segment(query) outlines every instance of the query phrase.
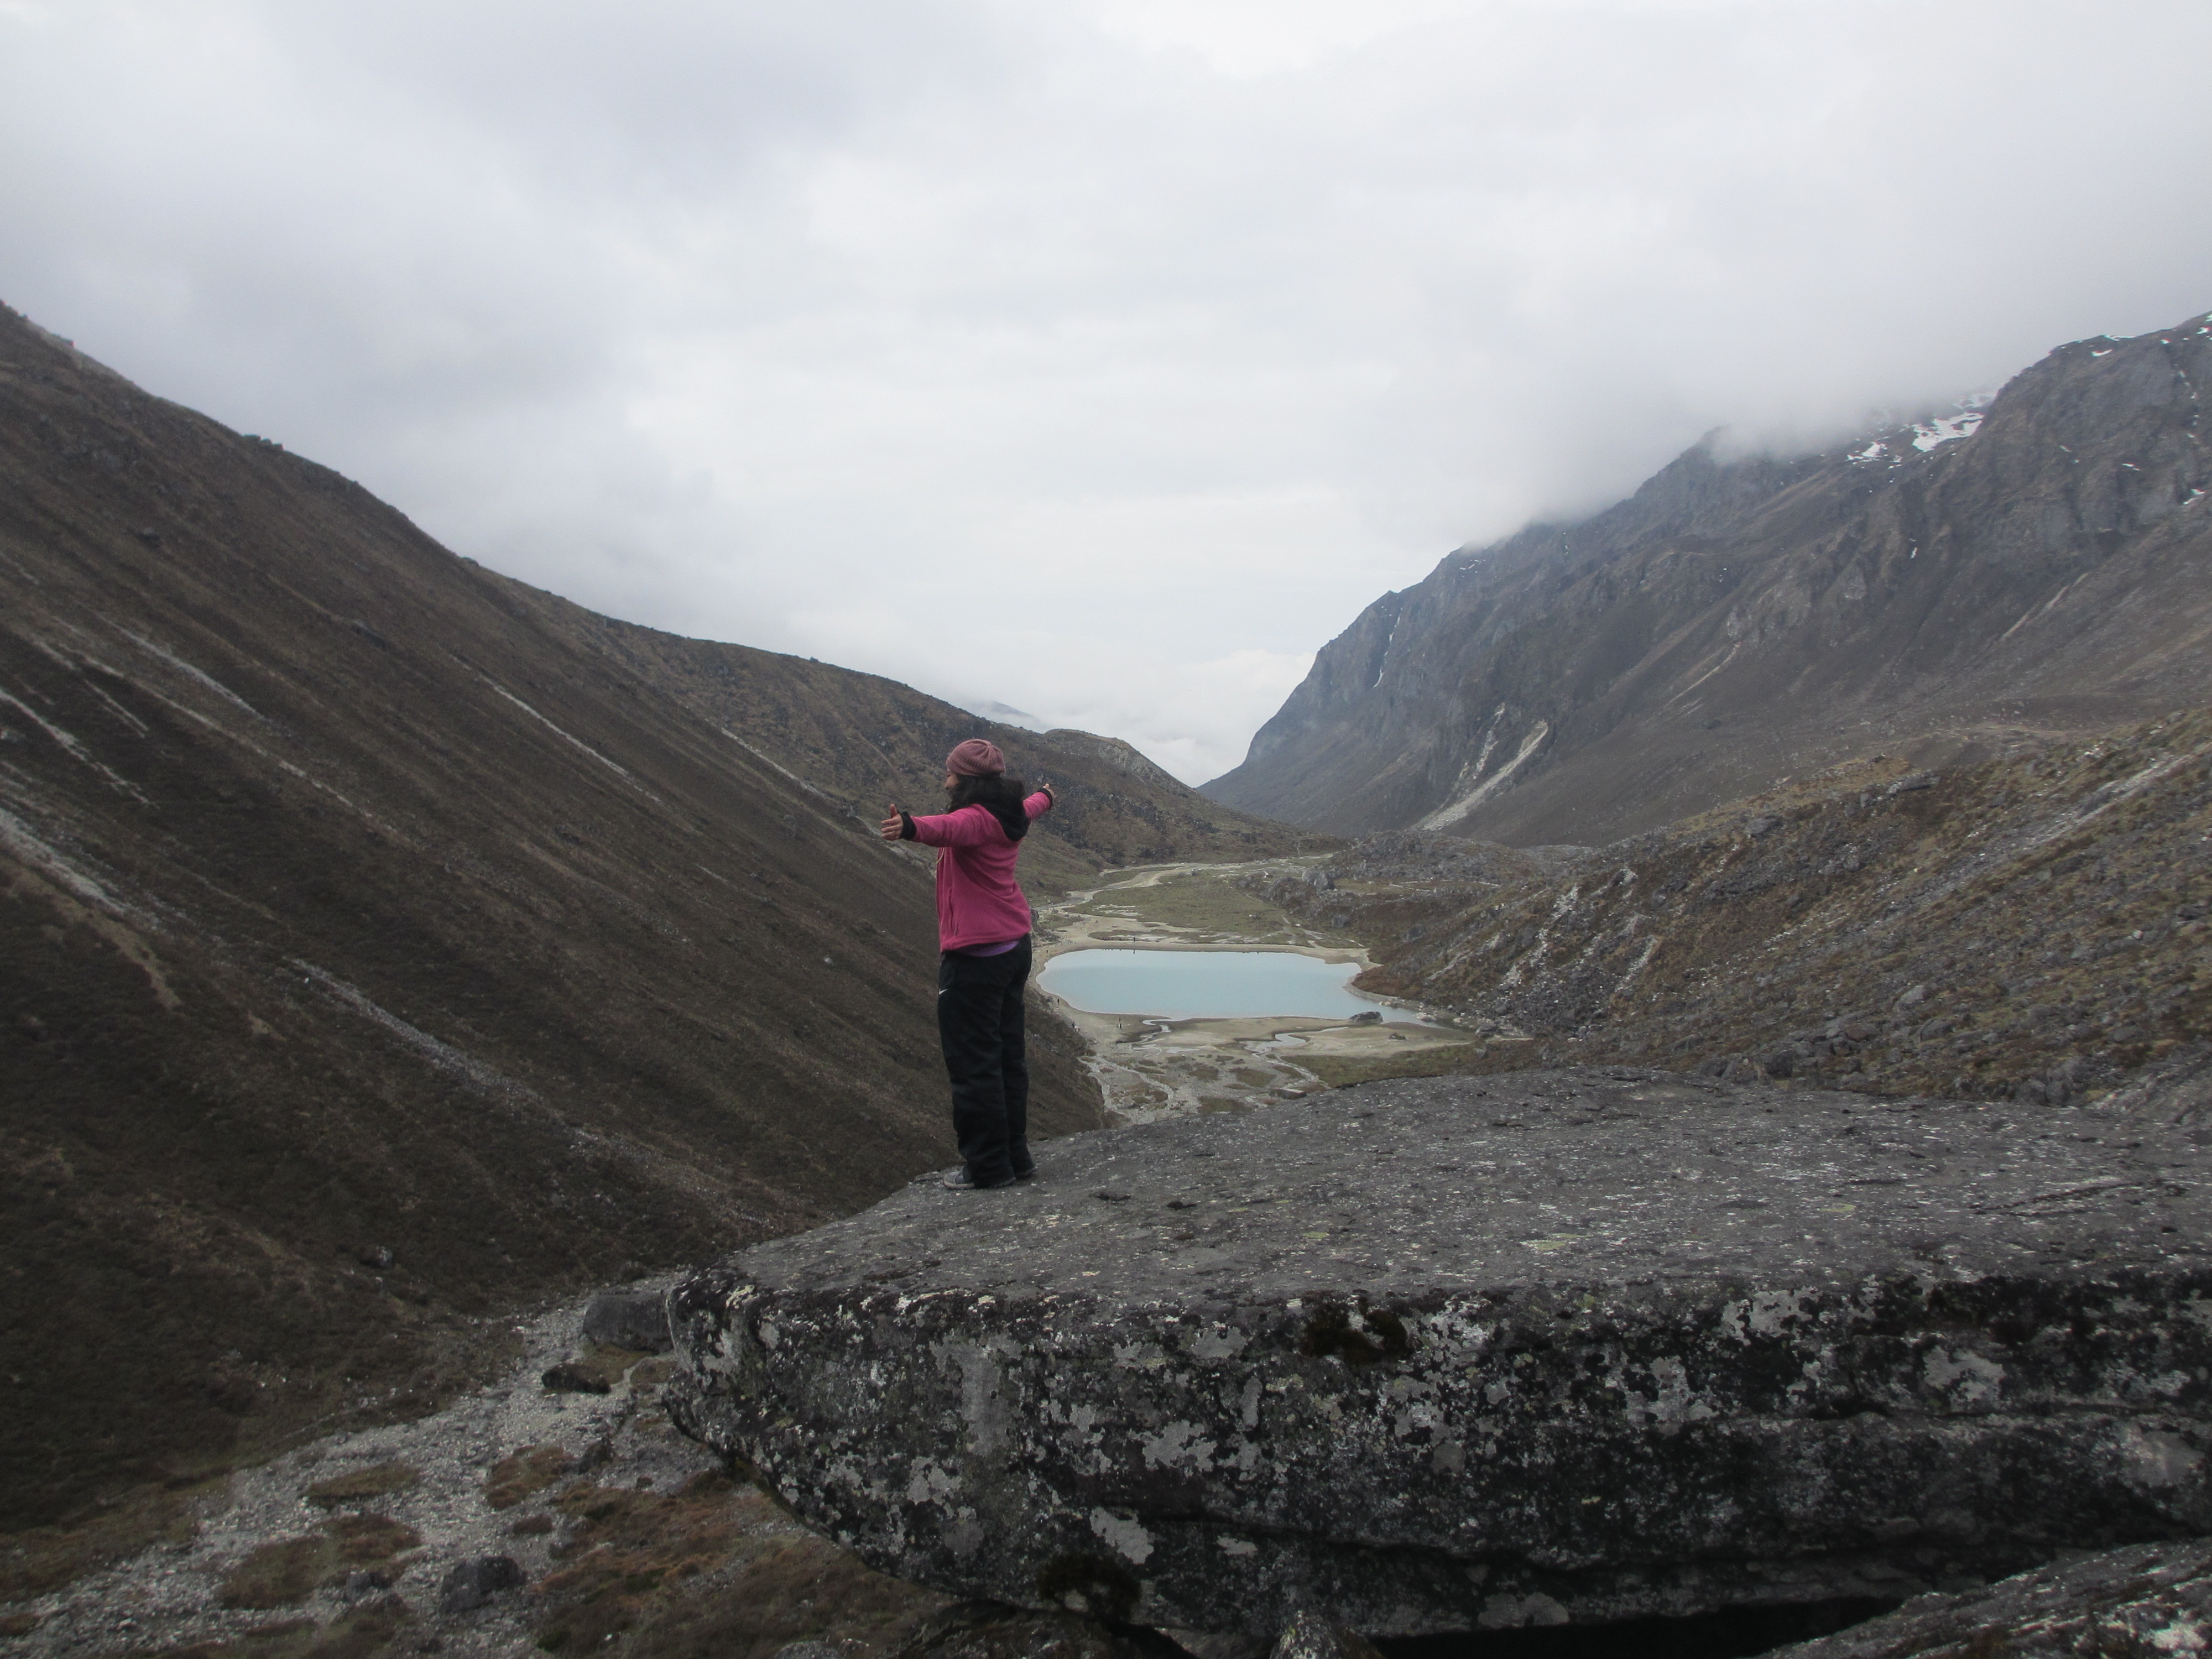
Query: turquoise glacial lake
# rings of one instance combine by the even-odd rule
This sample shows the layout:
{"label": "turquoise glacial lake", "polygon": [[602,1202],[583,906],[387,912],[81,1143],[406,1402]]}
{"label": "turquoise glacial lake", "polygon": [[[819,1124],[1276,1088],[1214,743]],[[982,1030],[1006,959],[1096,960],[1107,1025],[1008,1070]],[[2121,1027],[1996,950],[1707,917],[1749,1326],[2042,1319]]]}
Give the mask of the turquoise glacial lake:
{"label": "turquoise glacial lake", "polygon": [[1143,1014],[1176,1018],[1285,1016],[1344,1018],[1378,1011],[1388,1023],[1414,1023],[1413,1016],[1361,995],[1348,988],[1358,967],[1285,951],[1209,951],[1088,948],[1065,952],[1050,959],[1039,975],[1039,985],[1080,1010],[1103,1014]]}

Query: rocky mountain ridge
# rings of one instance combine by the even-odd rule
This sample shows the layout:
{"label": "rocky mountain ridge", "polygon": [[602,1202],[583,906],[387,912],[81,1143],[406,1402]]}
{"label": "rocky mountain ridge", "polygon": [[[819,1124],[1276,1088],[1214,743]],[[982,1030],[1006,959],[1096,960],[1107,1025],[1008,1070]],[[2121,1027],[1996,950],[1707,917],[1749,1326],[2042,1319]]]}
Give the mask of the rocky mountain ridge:
{"label": "rocky mountain ridge", "polygon": [[1535,525],[1492,546],[1455,551],[1419,585],[1378,599],[1328,646],[1237,769],[1204,787],[1222,802],[1345,835],[1420,828],[1510,844],[1610,842],[1878,748],[1923,763],[1997,753],[2021,740],[2094,731],[2202,702],[2212,678],[2212,473],[2199,395],[2212,386],[2212,317],[2131,339],[2088,340],[2062,347],[2008,382],[1986,406],[1898,426],[1816,455],[1731,457],[1720,438],[1696,445],[1620,504],[1577,525]]}

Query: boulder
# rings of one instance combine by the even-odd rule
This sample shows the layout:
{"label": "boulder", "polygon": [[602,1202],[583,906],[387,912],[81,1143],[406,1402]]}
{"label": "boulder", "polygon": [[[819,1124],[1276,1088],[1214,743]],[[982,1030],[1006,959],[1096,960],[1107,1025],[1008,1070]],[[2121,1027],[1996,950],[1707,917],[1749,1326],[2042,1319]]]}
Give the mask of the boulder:
{"label": "boulder", "polygon": [[1775,1650],[1767,1659],[1917,1659],[1917,1656],[2005,1656],[2005,1659],[2079,1659],[2079,1656],[2188,1656],[2212,1647],[2212,1543],[2196,1541],[2140,1546],[2069,1559],[1965,1594],[1929,1594],[1890,1613],[1826,1638]]}
{"label": "boulder", "polygon": [[503,1554],[459,1561],[448,1571],[441,1585],[440,1612],[451,1614],[473,1611],[484,1606],[501,1595],[521,1586],[526,1578],[517,1561]]}
{"label": "boulder", "polygon": [[634,1352],[666,1353],[672,1347],[664,1291],[659,1289],[636,1289],[620,1287],[604,1290],[592,1296],[585,1310],[581,1334],[586,1340]]}
{"label": "boulder", "polygon": [[857,1217],[751,1249],[680,1284],[670,1301],[682,1368],[671,1405],[684,1431],[750,1468],[803,1518],[888,1572],[959,1594],[1148,1625],[1275,1638],[1303,1611],[1378,1637],[1854,1599],[1887,1601],[2015,1572],[2059,1553],[2211,1531],[2212,1273],[2204,1129],[2112,1112],[1735,1086],[1672,1073],[1615,1070],[1391,1080],[1240,1115],[1177,1120],[1049,1142],[1035,1182],[981,1194],[919,1183]]}
{"label": "boulder", "polygon": [[611,1392],[612,1385],[607,1378],[574,1361],[563,1361],[547,1370],[540,1377],[541,1386],[548,1392],[606,1395]]}

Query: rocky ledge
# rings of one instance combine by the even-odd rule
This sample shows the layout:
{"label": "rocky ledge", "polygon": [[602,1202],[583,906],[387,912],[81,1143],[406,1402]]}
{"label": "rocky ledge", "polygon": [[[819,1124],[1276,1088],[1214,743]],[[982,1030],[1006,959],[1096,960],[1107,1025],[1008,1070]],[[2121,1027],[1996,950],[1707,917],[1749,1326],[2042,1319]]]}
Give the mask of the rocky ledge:
{"label": "rocky ledge", "polygon": [[2212,1261],[2203,1127],[2085,1109],[1788,1091],[1622,1069],[1377,1082],[1248,1115],[1174,1121],[1052,1142],[1035,1183],[975,1195],[921,1182],[858,1217],[748,1250],[672,1292],[678,1425],[754,1471],[800,1516],[890,1572],[959,1593],[1151,1625],[1272,1637],[1304,1610],[1379,1635],[1687,1613],[1737,1606],[1957,1590],[2078,1550],[2211,1531]]}
{"label": "rocky ledge", "polygon": [[1774,1650],[1767,1659],[1960,1659],[1965,1655],[1986,1659],[2166,1659],[2201,1654],[2212,1640],[2212,1544],[2193,1540],[2144,1545],[2059,1562],[1970,1594],[1927,1595],[1836,1635]]}

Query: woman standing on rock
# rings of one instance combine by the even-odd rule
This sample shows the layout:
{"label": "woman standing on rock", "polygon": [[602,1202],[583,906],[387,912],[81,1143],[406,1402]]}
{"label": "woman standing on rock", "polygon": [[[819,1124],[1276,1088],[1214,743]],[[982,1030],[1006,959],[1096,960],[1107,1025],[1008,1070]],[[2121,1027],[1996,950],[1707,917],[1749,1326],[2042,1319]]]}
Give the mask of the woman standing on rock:
{"label": "woman standing on rock", "polygon": [[978,1190],[1006,1186],[1034,1173],[1026,1140],[1027,1096],[1024,992],[1030,969],[1032,911],[1014,878],[1020,842],[1033,819],[1053,809],[1055,797],[1048,786],[1026,795],[1020,780],[1008,776],[1004,752],[988,739],[972,738],[956,745],[945,762],[948,811],[918,818],[894,804],[879,832],[885,841],[915,840],[937,848],[936,896],[941,949],[937,1006],[941,1042],[951,1089],[954,1131],[963,1163],[944,1179],[950,1188]]}

